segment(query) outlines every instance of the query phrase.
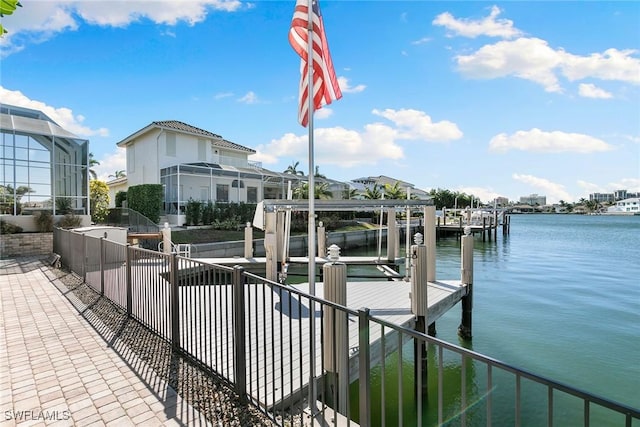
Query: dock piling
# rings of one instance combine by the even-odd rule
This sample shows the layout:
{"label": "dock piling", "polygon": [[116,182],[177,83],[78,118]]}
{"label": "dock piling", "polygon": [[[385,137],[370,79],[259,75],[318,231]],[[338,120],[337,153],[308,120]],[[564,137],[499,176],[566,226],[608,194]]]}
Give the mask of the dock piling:
{"label": "dock piling", "polygon": [[473,251],[474,239],[470,229],[466,227],[465,232],[465,236],[462,237],[461,248],[461,284],[467,287],[467,291],[466,295],[462,297],[461,301],[462,305],[462,316],[461,323],[458,329],[458,335],[465,340],[470,340],[472,337],[472,318],[473,284]]}
{"label": "dock piling", "polygon": [[[412,269],[411,276],[411,305],[412,311],[416,316],[416,322],[415,329],[419,332],[426,333],[428,300],[427,290],[428,288],[428,263],[427,248],[423,243],[423,237],[419,232],[414,237],[414,245],[411,246]],[[425,343],[420,340],[414,340],[414,359],[416,362],[414,365],[415,389],[416,399],[420,399],[427,394],[427,352]]]}
{"label": "dock piling", "polygon": [[244,233],[245,240],[244,243],[244,257],[249,258],[253,257],[253,231],[251,222],[247,222]]}
{"label": "dock piling", "polygon": [[319,221],[317,229],[317,232],[318,256],[323,257],[327,255],[326,236],[326,229],[322,221]]}
{"label": "dock piling", "polygon": [[[325,378],[325,398],[340,414],[347,415],[347,394],[339,391],[348,390],[349,379],[348,374],[348,346],[347,341],[348,329],[346,313],[330,307],[326,307],[323,319],[323,326],[325,333],[323,337],[323,354],[326,373]],[[347,269],[346,264],[337,262],[340,248],[332,244],[329,250],[329,256],[332,262],[326,263],[322,266],[324,279],[325,299],[332,302],[345,306],[347,305]]]}

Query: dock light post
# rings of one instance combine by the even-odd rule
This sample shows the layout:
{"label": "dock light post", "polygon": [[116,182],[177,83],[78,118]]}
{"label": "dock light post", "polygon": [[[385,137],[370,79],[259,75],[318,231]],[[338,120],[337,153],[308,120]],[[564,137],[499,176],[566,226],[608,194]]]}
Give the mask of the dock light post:
{"label": "dock light post", "polygon": [[[346,313],[331,306],[326,308],[323,317],[323,328],[325,332],[323,336],[323,360],[326,372],[325,379],[325,391],[327,399],[335,409],[343,415],[347,414],[347,398],[349,381],[348,374],[348,329]],[[323,264],[324,290],[324,296],[326,300],[343,306],[347,305],[347,268],[346,264],[338,262],[340,254],[340,248],[333,243],[328,249],[328,258],[330,262]]]}

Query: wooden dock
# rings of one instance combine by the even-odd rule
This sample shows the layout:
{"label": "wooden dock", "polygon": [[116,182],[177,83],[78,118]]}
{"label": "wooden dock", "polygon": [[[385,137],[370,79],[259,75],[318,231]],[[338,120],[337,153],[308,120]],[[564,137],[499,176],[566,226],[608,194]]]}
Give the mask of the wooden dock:
{"label": "wooden dock", "polygon": [[[311,373],[310,352],[310,314],[309,299],[262,284],[246,284],[245,289],[245,309],[248,314],[246,326],[247,340],[247,363],[248,393],[262,406],[268,409],[289,407],[305,395]],[[411,283],[402,280],[382,281],[347,282],[347,306],[354,310],[364,307],[369,308],[371,315],[397,325],[413,328],[415,317],[412,313],[410,299]],[[216,348],[229,348],[233,339],[225,322],[219,322],[215,328],[203,314],[210,311],[209,305],[214,301],[224,300],[221,296],[231,295],[231,285],[204,286],[180,286],[181,299],[190,303],[181,314],[181,331],[183,346],[190,348],[190,336],[216,337]],[[467,286],[461,286],[459,281],[446,281],[428,282],[428,323],[434,322],[460,301],[467,292]],[[387,334],[384,352],[381,347],[381,328],[371,323],[370,334],[372,367],[378,365],[383,357],[398,349],[398,341]],[[350,382],[356,381],[358,374],[358,329],[357,318],[349,318],[349,348]],[[322,368],[321,337],[322,321],[319,304],[315,303],[315,371],[317,377],[321,377]],[[205,352],[204,362],[215,368],[217,363],[214,354]],[[324,283],[316,283],[315,295],[321,299],[324,295]],[[290,286],[306,293],[310,290],[308,282]],[[222,307],[217,308],[232,311],[232,303],[228,298]],[[228,371],[233,372],[233,366],[227,366]],[[212,288],[217,295],[211,295]],[[205,299],[200,295],[210,295]],[[194,318],[200,320],[194,324]]]}

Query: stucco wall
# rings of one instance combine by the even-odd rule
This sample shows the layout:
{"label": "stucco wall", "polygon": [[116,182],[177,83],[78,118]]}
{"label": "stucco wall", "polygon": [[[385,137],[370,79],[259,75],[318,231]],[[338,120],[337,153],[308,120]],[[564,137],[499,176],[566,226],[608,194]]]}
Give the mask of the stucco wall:
{"label": "stucco wall", "polygon": [[4,259],[14,257],[40,255],[49,255],[53,250],[53,233],[19,233],[17,234],[0,235],[0,258]]}

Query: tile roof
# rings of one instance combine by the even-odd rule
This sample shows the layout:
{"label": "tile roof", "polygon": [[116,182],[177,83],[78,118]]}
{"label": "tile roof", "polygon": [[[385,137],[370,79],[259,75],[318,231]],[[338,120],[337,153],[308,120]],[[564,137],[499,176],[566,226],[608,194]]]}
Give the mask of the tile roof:
{"label": "tile roof", "polygon": [[155,121],[151,124],[161,128],[167,129],[199,135],[215,139],[214,143],[222,148],[228,148],[247,152],[251,153],[255,153],[256,151],[250,148],[225,140],[219,135],[176,120],[170,120],[166,121]]}

